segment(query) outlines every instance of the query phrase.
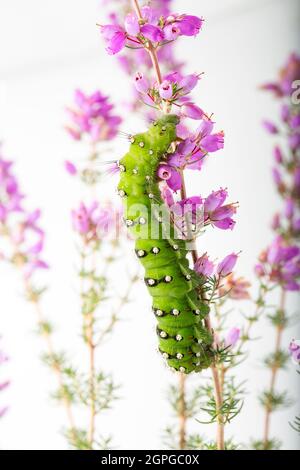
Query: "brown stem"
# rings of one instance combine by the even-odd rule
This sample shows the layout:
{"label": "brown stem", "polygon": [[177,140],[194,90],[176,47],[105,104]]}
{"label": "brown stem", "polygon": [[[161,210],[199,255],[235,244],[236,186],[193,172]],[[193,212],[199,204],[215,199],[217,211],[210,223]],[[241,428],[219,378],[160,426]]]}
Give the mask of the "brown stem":
{"label": "brown stem", "polygon": [[[96,413],[95,404],[96,397],[95,396],[95,355],[94,332],[94,315],[93,311],[85,315],[83,313],[83,322],[84,336],[86,340],[88,350],[89,360],[88,370],[89,396],[89,422],[88,427],[87,438],[89,443],[89,447],[92,451],[94,442],[95,426]],[[81,286],[81,296],[82,302],[84,301],[85,287],[84,277],[82,277]],[[82,256],[82,272],[86,271],[85,270],[85,266],[87,255],[85,251]],[[95,260],[94,251],[92,256],[93,270],[94,268]],[[86,241],[86,246],[88,243]]]}
{"label": "brown stem", "polygon": [[[285,310],[286,293],[284,289],[281,290],[280,308],[281,316],[281,320],[276,328],[276,334],[274,356],[274,360],[280,352],[281,348],[282,336],[284,328]],[[264,431],[263,442],[263,446],[264,450],[267,450],[270,439],[271,420],[272,408],[272,403],[267,403],[265,407]],[[274,392],[279,369],[280,369],[280,365],[274,361],[274,364],[271,370],[270,385],[269,390],[270,400]]]}
{"label": "brown stem", "polygon": [[185,450],[186,448],[186,426],[187,422],[186,405],[185,393],[186,393],[185,389],[186,381],[186,375],[182,373],[180,373],[179,378],[179,407],[178,411],[179,419],[179,449],[181,450]]}
{"label": "brown stem", "polygon": [[[156,50],[151,41],[148,41],[146,48],[148,52],[151,59],[152,63],[156,76],[157,81],[159,85],[162,83],[162,76],[157,56]],[[133,4],[133,7],[137,16],[139,20],[143,20],[142,14],[141,11],[138,0],[132,0]]]}
{"label": "brown stem", "polygon": [[139,20],[142,20],[143,19],[141,11],[138,0],[132,0],[133,6],[134,9]]}
{"label": "brown stem", "polygon": [[[66,411],[67,417],[69,423],[71,435],[74,442],[76,439],[76,429],[72,409],[71,403],[67,395],[64,390],[64,383],[62,370],[60,365],[56,361],[51,364],[51,366],[57,378],[60,390],[62,393],[62,400],[64,407]],[[44,316],[40,305],[39,301],[32,296],[32,290],[27,280],[28,279],[24,280],[25,288],[27,295],[34,307],[37,319],[38,326],[42,326],[45,322]],[[42,329],[42,337],[44,338],[47,348],[48,353],[50,357],[55,358],[55,352],[50,333],[44,329]]]}
{"label": "brown stem", "polygon": [[95,417],[96,419],[95,401],[95,352],[93,324],[94,321],[93,314],[90,314],[88,319],[87,334],[87,341],[89,352],[89,384],[90,406],[90,415],[88,435],[88,440],[91,449],[93,448],[95,428]]}
{"label": "brown stem", "polygon": [[[217,417],[217,436],[216,441],[218,450],[224,450],[225,446],[224,439],[224,422],[222,414],[223,398],[223,388],[220,381],[219,372],[215,365],[211,366],[212,375],[214,386]],[[181,172],[182,181],[181,194],[181,199],[186,199],[187,195],[185,182],[184,178],[184,174],[185,173]],[[206,327],[212,334],[214,337],[214,333],[211,324],[210,315],[208,315],[205,320]],[[196,247],[191,251],[192,255],[194,265],[199,257]]]}

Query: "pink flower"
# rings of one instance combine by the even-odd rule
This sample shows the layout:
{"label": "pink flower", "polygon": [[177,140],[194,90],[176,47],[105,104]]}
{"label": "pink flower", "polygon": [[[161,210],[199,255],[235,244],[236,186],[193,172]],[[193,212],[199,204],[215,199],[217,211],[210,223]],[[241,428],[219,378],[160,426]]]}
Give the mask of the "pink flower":
{"label": "pink flower", "polygon": [[181,35],[190,36],[195,36],[199,33],[204,21],[203,19],[195,16],[189,15],[182,15],[177,19],[176,23],[180,31]]}
{"label": "pink flower", "polygon": [[293,360],[299,363],[300,365],[300,345],[294,340],[292,340],[289,345],[289,352]]}
{"label": "pink flower", "polygon": [[292,198],[288,198],[285,202],[285,211],[284,211],[286,218],[291,219],[293,218],[295,211],[295,203],[293,199]]}
{"label": "pink flower", "polygon": [[219,264],[217,267],[217,272],[220,276],[225,277],[232,272],[234,267],[235,267],[238,257],[238,255],[234,253],[232,253],[224,258]]}
{"label": "pink flower", "polygon": [[135,86],[138,92],[143,93],[147,93],[149,89],[150,86],[148,81],[144,76],[142,73],[138,72],[135,76]]}
{"label": "pink flower", "polygon": [[225,347],[234,347],[237,343],[240,337],[240,329],[235,327],[230,330],[229,331],[225,339]]}
{"label": "pink flower", "polygon": [[295,245],[287,245],[281,236],[275,238],[275,239],[261,257],[260,268],[261,272],[256,271],[258,275],[267,277],[271,283],[282,285],[286,291],[296,291],[300,290],[300,285],[299,281],[300,275],[300,248]]}
{"label": "pink flower", "polygon": [[205,136],[201,141],[201,145],[203,149],[207,152],[214,152],[223,148],[224,148],[224,135],[223,131],[218,133]]}
{"label": "pink flower", "polygon": [[167,185],[164,185],[161,190],[161,194],[164,201],[169,207],[172,207],[175,203],[172,192],[170,190]]}
{"label": "pink flower", "polygon": [[100,31],[103,36],[105,41],[107,45],[106,50],[108,54],[113,55],[121,51],[125,46],[127,38],[125,32],[121,26],[115,25],[105,25],[100,27]]}
{"label": "pink flower", "polygon": [[164,38],[164,34],[162,30],[158,27],[151,24],[146,24],[141,27],[141,32],[145,38],[149,39],[151,41],[156,43],[161,42]]}
{"label": "pink flower", "polygon": [[173,23],[166,26],[165,26],[163,30],[165,39],[168,41],[172,41],[178,38],[178,37],[181,33],[179,26]]}
{"label": "pink flower", "polygon": [[222,284],[219,289],[220,297],[227,296],[232,299],[237,300],[241,300],[250,299],[250,295],[248,290],[251,285],[248,281],[241,277],[235,278],[233,274],[229,274],[222,282]]}
{"label": "pink flower", "polygon": [[164,80],[159,87],[159,93],[162,99],[168,100],[172,98],[173,94],[173,90],[172,83],[167,80]]}
{"label": "pink flower", "polygon": [[275,231],[279,229],[281,225],[281,219],[280,214],[276,213],[273,217],[271,225],[271,228]]}
{"label": "pink flower", "polygon": [[128,34],[132,36],[136,36],[139,34],[140,30],[140,28],[137,16],[133,13],[128,13],[125,19],[125,29]]}
{"label": "pink flower", "polygon": [[209,213],[214,211],[220,207],[222,206],[228,196],[228,193],[226,189],[222,189],[213,192],[206,198],[205,203],[205,211]]}
{"label": "pink flower", "polygon": [[185,94],[187,94],[191,92],[197,85],[200,78],[200,76],[196,74],[192,74],[184,77],[178,82],[178,87],[183,90],[181,91]]}
{"label": "pink flower", "polygon": [[282,152],[280,148],[281,147],[276,146],[274,149],[274,159],[276,163],[281,164],[283,161],[283,157]]}
{"label": "pink flower", "polygon": [[114,107],[109,101],[108,97],[97,91],[89,95],[84,94],[81,90],[76,90],[74,94],[75,109],[67,109],[67,112],[71,121],[70,125],[66,126],[66,129],[74,139],[79,140],[86,135],[89,137],[92,143],[113,139],[118,131],[119,126],[122,121],[121,118],[113,113]]}
{"label": "pink flower", "polygon": [[160,165],[158,169],[158,173],[157,173],[159,178],[166,181],[169,187],[174,191],[180,190],[182,182],[180,173],[173,167],[169,165],[163,164],[161,165]]}
{"label": "pink flower", "polygon": [[265,84],[262,88],[265,90],[270,91],[274,93],[276,97],[290,96],[292,92],[292,85],[295,80],[299,79],[300,75],[300,57],[297,53],[292,53],[289,57],[287,63],[284,68],[280,70],[279,79],[278,77],[278,82]]}
{"label": "pink flower", "polygon": [[195,264],[194,269],[197,273],[206,277],[210,277],[212,274],[214,270],[214,263],[210,261],[208,256],[206,255],[208,254],[204,254],[199,258],[198,258]]}
{"label": "pink flower", "polygon": [[298,150],[300,147],[300,133],[293,133],[295,134],[291,134],[288,138],[289,147],[294,151]]}
{"label": "pink flower", "polygon": [[262,124],[266,131],[270,133],[271,134],[276,134],[278,133],[278,129],[276,125],[271,122],[267,120],[264,120]]}
{"label": "pink flower", "polygon": [[191,103],[185,103],[185,104],[181,106],[181,115],[185,117],[188,117],[194,120],[201,120],[204,114],[203,110],[193,103],[189,102]]}
{"label": "pink flower", "polygon": [[257,264],[254,269],[256,274],[258,277],[262,277],[266,275],[264,268],[262,264]]}
{"label": "pink flower", "polygon": [[65,161],[65,168],[68,173],[72,176],[76,175],[77,173],[77,169],[75,165],[71,162],[69,161]]}

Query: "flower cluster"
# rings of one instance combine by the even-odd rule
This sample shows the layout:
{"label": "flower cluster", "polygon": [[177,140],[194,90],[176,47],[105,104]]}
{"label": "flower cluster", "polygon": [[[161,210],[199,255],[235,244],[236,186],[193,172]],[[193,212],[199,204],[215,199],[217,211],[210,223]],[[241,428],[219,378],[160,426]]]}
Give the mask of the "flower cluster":
{"label": "flower cluster", "polygon": [[88,206],[81,202],[78,208],[71,213],[74,230],[88,243],[92,241],[97,242],[106,237],[111,236],[113,231],[119,231],[115,234],[116,238],[120,229],[120,210],[116,210],[111,203],[107,203],[101,206],[95,201]]}
{"label": "flower cluster", "polygon": [[204,111],[193,103],[188,96],[196,86],[200,78],[200,74],[192,74],[184,76],[178,71],[168,74],[163,77],[162,83],[158,84],[156,81],[151,84],[144,74],[140,72],[137,72],[134,78],[135,89],[140,93],[144,103],[159,110],[163,110],[172,105],[176,105],[180,110],[180,116],[187,117],[196,120],[202,119],[205,115]]}
{"label": "flower cluster", "polygon": [[[196,231],[209,225],[223,230],[234,229],[235,223],[232,217],[236,212],[236,203],[224,204],[228,195],[227,190],[221,188],[220,190],[214,191],[205,199],[200,196],[189,197],[176,202],[168,188],[163,187],[162,191],[162,195],[165,201],[168,205],[171,213],[175,221],[185,220],[187,217],[194,226]],[[180,174],[173,175],[166,165],[161,165],[158,171],[158,176],[162,179],[166,181],[173,190],[181,186]],[[174,182],[178,183],[177,187]],[[171,186],[170,179],[172,183]]]}
{"label": "flower cluster", "polygon": [[[8,357],[1,348],[0,351],[0,369],[2,369],[2,366],[8,361]],[[0,384],[0,393],[8,388],[10,384],[9,380],[2,381],[1,379]],[[2,418],[6,413],[9,407],[0,405],[0,418]],[[1,340],[1,336],[0,338]]]}
{"label": "flower cluster", "polygon": [[0,156],[0,233],[10,242],[8,247],[5,243],[3,248],[0,247],[0,260],[3,259],[13,263],[21,267],[27,279],[31,277],[36,270],[48,268],[47,263],[41,258],[43,250],[45,235],[39,224],[41,213],[39,209],[29,213],[24,207],[23,202],[24,196],[21,191],[17,180],[12,170],[12,162],[4,159]]}
{"label": "flower cluster", "polygon": [[282,286],[286,291],[296,291],[300,290],[300,247],[293,245],[287,245],[282,237],[278,236],[272,243],[269,248],[260,255],[260,263],[256,265],[255,271],[260,278],[266,278],[271,282]]}
{"label": "flower cluster", "polygon": [[[165,5],[167,12],[167,16],[148,6],[143,7],[134,12],[127,11],[124,21],[114,19],[113,24],[101,26],[101,32],[106,42],[106,49],[109,54],[115,54],[127,47],[135,50],[135,58],[137,52],[141,50],[151,58],[156,74],[156,81],[149,79],[149,72],[144,73],[140,71],[135,74],[134,80],[135,88],[145,104],[164,113],[173,113],[179,116],[180,122],[177,128],[177,140],[169,150],[164,162],[158,167],[157,177],[166,184],[162,186],[162,195],[168,206],[173,217],[176,227],[185,223],[187,214],[191,216],[190,220],[195,226],[200,222],[201,228],[210,225],[225,230],[234,228],[235,222],[232,218],[236,212],[236,204],[224,204],[228,194],[224,188],[213,192],[205,199],[199,196],[185,198],[181,193],[181,200],[175,201],[172,193],[183,189],[183,173],[184,169],[201,170],[206,155],[224,148],[224,132],[214,132],[214,122],[203,110],[192,101],[189,95],[193,91],[200,79],[199,73],[184,75],[181,70],[166,70],[165,74],[161,75],[158,53],[166,44],[172,43],[180,36],[197,36],[203,26],[203,19],[195,16],[183,14],[173,14],[168,10],[170,1]],[[194,131],[190,131],[184,122],[187,118],[200,121],[198,128]],[[229,257],[224,267],[218,274],[226,276],[231,271],[230,264],[233,258]]]}
{"label": "flower cluster", "polygon": [[232,253],[224,258],[217,266],[211,261],[206,253],[197,259],[194,269],[198,274],[204,277],[210,277],[214,274],[220,279],[225,278],[232,273],[238,259],[238,254]]}
{"label": "flower cluster", "polygon": [[117,133],[122,119],[114,113],[114,105],[109,102],[109,98],[101,93],[101,91],[97,91],[89,95],[78,89],[74,94],[74,107],[66,109],[71,122],[65,126],[66,129],[73,139],[79,140],[86,136],[92,143],[96,143],[113,139]]}
{"label": "flower cluster", "polygon": [[200,31],[204,20],[195,16],[182,14],[183,15],[172,14],[166,17],[162,16],[158,16],[157,11],[148,6],[141,7],[142,19],[139,19],[135,13],[128,13],[125,18],[124,24],[112,24],[100,26],[100,30],[106,42],[106,49],[109,54],[113,55],[120,52],[125,46],[134,48],[143,47],[149,47],[149,40],[156,45],[156,47],[164,45],[166,42],[175,40],[180,36],[196,36]]}
{"label": "flower cluster", "polygon": [[281,71],[277,82],[269,83],[263,86],[264,90],[272,91],[281,103],[281,126],[269,121],[263,121],[264,128],[272,135],[285,140],[286,145],[276,144],[273,151],[274,161],[272,172],[273,179],[279,194],[283,200],[283,211],[275,214],[272,221],[272,228],[276,233],[276,237],[271,244],[260,256],[260,262],[256,267],[256,273],[262,278],[268,278],[270,282],[280,285],[286,290],[299,290],[300,285],[299,280],[299,250],[297,245],[300,233],[300,110],[299,104],[295,104],[291,98],[293,91],[293,84],[295,80],[300,78],[300,56],[293,54],[289,57],[287,64]]}
{"label": "flower cluster", "polygon": [[286,64],[281,70],[277,81],[267,83],[262,86],[262,89],[273,92],[276,96],[280,98],[285,97],[290,97],[294,90],[293,85],[295,81],[300,79],[300,56],[296,53],[292,53],[289,57]]}
{"label": "flower cluster", "polygon": [[233,300],[246,300],[250,299],[249,289],[251,285],[247,280],[242,277],[236,278],[233,274],[229,274],[224,280],[219,288],[219,292],[220,298],[224,297],[226,295]]}

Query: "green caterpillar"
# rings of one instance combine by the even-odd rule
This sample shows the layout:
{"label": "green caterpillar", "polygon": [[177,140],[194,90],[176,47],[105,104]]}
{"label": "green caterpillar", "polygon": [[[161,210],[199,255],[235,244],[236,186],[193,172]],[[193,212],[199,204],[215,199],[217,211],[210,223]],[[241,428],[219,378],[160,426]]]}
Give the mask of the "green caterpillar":
{"label": "green caterpillar", "polygon": [[178,116],[168,115],[152,124],[147,132],[130,137],[130,151],[119,161],[120,179],[118,187],[118,194],[124,199],[124,221],[136,240],[135,251],[145,270],[145,282],[153,299],[153,311],[158,321],[157,332],[159,340],[159,350],[171,368],[184,373],[197,372],[210,366],[213,358],[212,343],[212,336],[205,326],[204,320],[210,309],[199,297],[195,273],[189,267],[185,242],[176,238],[175,230],[171,223],[167,224],[162,216],[166,209],[162,200],[158,184],[157,171],[158,166],[176,140],[176,126],[178,122]]}

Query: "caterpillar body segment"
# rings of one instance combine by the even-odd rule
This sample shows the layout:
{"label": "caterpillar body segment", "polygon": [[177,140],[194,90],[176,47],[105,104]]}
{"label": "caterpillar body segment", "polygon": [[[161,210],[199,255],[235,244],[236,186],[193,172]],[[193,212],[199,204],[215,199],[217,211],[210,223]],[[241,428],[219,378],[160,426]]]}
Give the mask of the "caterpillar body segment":
{"label": "caterpillar body segment", "polygon": [[163,215],[167,210],[162,200],[158,184],[157,169],[159,165],[176,139],[176,126],[178,122],[178,116],[168,115],[152,124],[147,132],[132,136],[130,150],[119,162],[120,176],[118,191],[124,202],[124,217],[126,225],[136,240],[135,249],[136,254],[145,269],[145,282],[149,292],[153,299],[153,312],[157,320],[157,332],[160,352],[166,360],[169,366],[177,371],[188,373],[201,370],[210,366],[213,359],[212,344],[212,334],[205,328],[204,320],[209,311],[208,307],[199,297],[197,290],[200,280],[189,267],[188,254],[184,241],[177,239],[175,229],[171,223],[167,223]]}

